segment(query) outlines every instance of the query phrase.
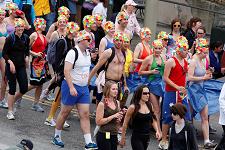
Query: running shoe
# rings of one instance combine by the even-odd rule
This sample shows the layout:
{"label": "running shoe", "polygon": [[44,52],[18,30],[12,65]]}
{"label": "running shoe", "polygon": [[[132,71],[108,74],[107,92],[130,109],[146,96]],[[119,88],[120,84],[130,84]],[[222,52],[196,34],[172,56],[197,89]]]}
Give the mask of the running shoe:
{"label": "running shoe", "polygon": [[54,119],[48,120],[48,118],[47,118],[44,123],[44,124],[48,126],[55,127],[56,125],[56,123]]}
{"label": "running shoe", "polygon": [[58,135],[55,137],[54,137],[52,142],[53,144],[58,146],[62,148],[64,147],[64,144],[61,140]]}
{"label": "running shoe", "polygon": [[204,149],[208,149],[215,148],[217,144],[212,142],[211,140],[209,143],[208,141],[205,145],[204,143]]}
{"label": "running shoe", "polygon": [[47,91],[48,90],[43,90],[40,96],[40,100],[48,99],[47,98],[47,93],[46,95]]}
{"label": "running shoe", "polygon": [[48,101],[54,101],[55,99],[55,97],[53,93],[49,93],[46,98]]}
{"label": "running shoe", "polygon": [[169,145],[168,141],[165,141],[161,140],[158,146],[159,148],[159,149],[163,150],[167,150]]}
{"label": "running shoe", "polygon": [[15,119],[14,115],[12,111],[9,111],[7,114],[8,121],[9,120],[15,120]]}
{"label": "running shoe", "polygon": [[38,104],[32,104],[32,105],[31,109],[38,112],[44,112],[44,109]]}
{"label": "running shoe", "polygon": [[5,98],[1,101],[0,102],[0,108],[3,108],[8,109],[8,104]]}
{"label": "running shoe", "polygon": [[20,109],[21,108],[21,104],[22,98],[20,98],[18,99],[17,100],[15,103],[17,109],[18,107]]}
{"label": "running shoe", "polygon": [[63,128],[69,128],[70,126],[65,120],[64,126],[63,124]]}
{"label": "running shoe", "polygon": [[97,144],[93,143],[90,143],[85,145],[85,150],[94,150],[98,149]]}

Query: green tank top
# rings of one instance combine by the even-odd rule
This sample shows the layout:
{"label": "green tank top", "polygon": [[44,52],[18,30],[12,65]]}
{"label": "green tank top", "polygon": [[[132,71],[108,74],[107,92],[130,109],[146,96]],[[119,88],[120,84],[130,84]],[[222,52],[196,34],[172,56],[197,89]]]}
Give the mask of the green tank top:
{"label": "green tank top", "polygon": [[163,76],[164,72],[165,65],[164,61],[160,55],[161,59],[162,62],[161,65],[158,65],[156,61],[155,57],[153,57],[153,60],[151,65],[149,69],[152,70],[154,70],[155,68],[159,69],[157,70],[160,71],[160,74],[152,75],[149,76],[149,81],[151,81],[155,79],[155,77],[161,75],[159,76]]}

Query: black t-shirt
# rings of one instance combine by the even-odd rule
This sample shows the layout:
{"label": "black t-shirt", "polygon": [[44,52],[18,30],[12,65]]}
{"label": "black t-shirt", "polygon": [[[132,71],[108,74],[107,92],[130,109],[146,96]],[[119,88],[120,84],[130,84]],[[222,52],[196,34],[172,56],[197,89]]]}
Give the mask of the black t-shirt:
{"label": "black t-shirt", "polygon": [[96,31],[92,31],[93,35],[94,33],[95,39],[95,48],[99,48],[100,42],[103,37],[105,37],[105,33],[103,28],[102,27],[98,27]]}
{"label": "black t-shirt", "polygon": [[6,38],[6,40],[3,49],[3,56],[7,64],[8,59],[9,59],[14,63],[15,67],[24,67],[25,65],[25,57],[28,56],[29,56],[29,45],[30,41],[29,37],[25,34],[22,34],[21,38],[14,33],[10,35]]}

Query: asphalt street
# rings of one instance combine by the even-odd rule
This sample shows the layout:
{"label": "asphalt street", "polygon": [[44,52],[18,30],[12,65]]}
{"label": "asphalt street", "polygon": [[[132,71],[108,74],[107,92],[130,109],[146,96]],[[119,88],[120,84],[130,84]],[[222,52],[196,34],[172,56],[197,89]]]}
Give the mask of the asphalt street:
{"label": "asphalt street", "polygon": [[[22,109],[17,109],[16,116],[16,120],[11,121],[6,118],[7,110],[5,109],[0,109],[0,150],[10,146],[13,146],[20,142],[23,138],[32,140],[34,144],[34,150],[54,150],[61,149],[51,144],[51,142],[54,133],[54,128],[44,125],[44,122],[48,114],[50,107],[51,103],[47,101],[42,105],[46,112],[42,113],[38,112],[34,112],[31,108],[34,92],[35,91],[30,91],[23,97],[22,104]],[[68,122],[71,126],[71,127],[67,129],[62,132],[62,138],[65,143],[65,150],[80,150],[84,149],[84,141],[82,133],[80,129],[79,118],[75,109],[69,117]],[[222,135],[222,130],[218,122],[218,114],[210,117],[210,122],[213,127],[217,129],[217,133],[209,136],[210,138],[218,142]],[[157,144],[158,146],[158,141],[154,137],[154,132],[152,135],[148,150],[154,150],[158,149]],[[202,144],[202,138],[200,126],[200,122],[195,122],[195,126],[196,126],[201,136],[198,136],[198,140],[200,145]],[[127,142],[126,147],[122,148],[125,150],[131,150],[130,141],[129,143],[130,137],[130,133],[128,130],[127,138]],[[91,118],[92,134],[95,126],[95,121],[93,116],[91,114]],[[93,113],[95,106],[91,104],[91,113]]]}

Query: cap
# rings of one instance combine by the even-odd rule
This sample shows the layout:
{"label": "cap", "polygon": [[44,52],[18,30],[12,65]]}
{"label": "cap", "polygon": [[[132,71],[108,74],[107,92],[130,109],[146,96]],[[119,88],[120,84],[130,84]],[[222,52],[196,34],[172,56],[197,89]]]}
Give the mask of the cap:
{"label": "cap", "polygon": [[146,39],[144,38],[148,35],[151,35],[152,34],[150,29],[147,27],[143,27],[142,29],[141,27],[140,34],[140,38],[142,39]]}
{"label": "cap", "polygon": [[69,22],[68,24],[67,22],[66,30],[67,34],[70,33],[78,32],[80,29],[79,25],[77,23],[73,22]]}
{"label": "cap", "polygon": [[15,18],[14,24],[15,22],[15,27],[21,26],[25,26],[25,21],[23,19],[19,18]]}
{"label": "cap", "polygon": [[186,106],[180,103],[177,103],[173,105],[170,107],[171,114],[174,113],[172,114],[176,115],[178,114],[181,118],[185,118],[184,117],[187,112],[187,108],[185,107]]}
{"label": "cap", "polygon": [[160,31],[157,37],[159,39],[169,39],[169,38],[168,34],[164,31]]}
{"label": "cap", "polygon": [[6,14],[6,13],[5,9],[1,8],[0,9],[0,14]]}
{"label": "cap", "polygon": [[10,15],[12,12],[12,10],[17,10],[18,9],[18,5],[16,3],[10,2],[11,3],[7,3],[6,6],[6,10],[10,11],[9,12]]}
{"label": "cap", "polygon": [[104,18],[103,15],[99,14],[95,14],[94,17],[96,21],[103,21]]}
{"label": "cap", "polygon": [[114,34],[114,36],[113,40],[119,41],[123,41],[123,33],[121,32],[116,31]]}
{"label": "cap", "polygon": [[86,32],[88,31],[83,30],[79,32],[77,36],[78,38],[77,37],[77,42],[79,42],[83,40],[91,40],[91,36],[90,33]]}
{"label": "cap", "polygon": [[127,0],[125,4],[126,5],[136,6],[139,5],[132,0]]}
{"label": "cap", "polygon": [[122,11],[123,12],[119,12],[116,18],[117,18],[118,21],[120,21],[124,19],[128,20],[129,18],[129,17],[126,13]]}
{"label": "cap", "polygon": [[86,15],[83,19],[83,22],[84,28],[90,28],[94,23],[95,25],[95,20],[94,16],[90,15]]}
{"label": "cap", "polygon": [[41,25],[46,25],[46,23],[45,19],[41,18],[36,18],[34,22],[34,26],[37,31],[39,29],[43,26]]}
{"label": "cap", "polygon": [[203,38],[200,38],[196,40],[196,44],[195,49],[196,49],[196,53],[199,53],[208,51],[208,45],[209,43],[207,39]]}
{"label": "cap", "polygon": [[62,15],[66,16],[70,14],[70,10],[66,7],[65,6],[61,6],[58,10],[58,14],[59,16]]}
{"label": "cap", "polygon": [[158,40],[154,40],[152,43],[152,45],[154,48],[159,47],[163,47],[162,40],[160,39],[156,39]]}
{"label": "cap", "polygon": [[105,24],[103,26],[104,29],[107,34],[109,31],[110,30],[114,28],[115,28],[115,26],[113,22],[109,21],[105,22]]}
{"label": "cap", "polygon": [[33,144],[30,140],[24,139],[16,146],[20,148],[24,148],[25,145],[28,149],[29,147],[29,150],[32,150],[33,148]]}
{"label": "cap", "polygon": [[176,41],[176,51],[183,51],[185,48],[187,50],[189,48],[188,41],[186,38],[187,37],[181,36],[179,36]]}

